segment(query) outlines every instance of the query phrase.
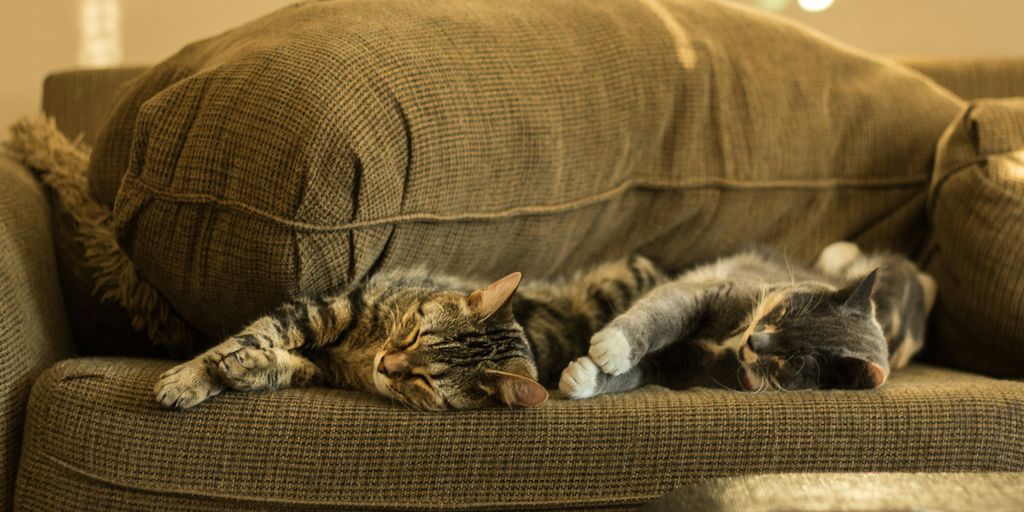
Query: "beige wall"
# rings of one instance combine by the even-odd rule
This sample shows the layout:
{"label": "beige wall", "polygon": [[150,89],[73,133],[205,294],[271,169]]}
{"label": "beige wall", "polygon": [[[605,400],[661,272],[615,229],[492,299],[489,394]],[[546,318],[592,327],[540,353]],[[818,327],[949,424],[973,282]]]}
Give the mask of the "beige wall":
{"label": "beige wall", "polygon": [[[41,84],[47,72],[76,67],[79,55],[79,0],[0,0],[0,131],[0,139],[5,138],[8,126],[18,117],[39,111],[41,100]],[[295,0],[121,0],[123,61],[125,65],[155,63],[175,52],[188,42],[213,35],[283,6],[293,4]]]}
{"label": "beige wall", "polygon": [[[798,8],[794,0],[781,13],[803,23],[808,24],[833,37],[870,52],[896,56],[1024,56],[1024,0],[835,0],[832,7],[820,13],[807,13]],[[744,3],[756,5],[759,0],[740,0]]]}
{"label": "beige wall", "polygon": [[[893,55],[1024,55],[1024,0],[837,0],[832,8],[822,13],[813,14],[801,12],[791,0],[783,13],[853,45],[875,52]],[[0,0],[0,129],[4,134],[7,127],[17,116],[38,112],[42,79],[48,71],[76,67],[79,51],[79,0]],[[127,64],[145,64],[157,62],[190,41],[212,35],[252,18],[293,2],[289,0],[121,0],[123,61]],[[753,5],[762,0],[736,0]]]}

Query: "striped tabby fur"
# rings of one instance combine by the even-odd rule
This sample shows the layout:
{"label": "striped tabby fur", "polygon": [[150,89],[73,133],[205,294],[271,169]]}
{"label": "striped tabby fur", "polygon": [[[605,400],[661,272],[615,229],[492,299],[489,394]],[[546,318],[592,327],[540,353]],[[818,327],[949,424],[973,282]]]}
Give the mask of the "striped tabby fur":
{"label": "striped tabby fur", "polygon": [[891,368],[903,367],[922,348],[926,318],[936,295],[934,280],[905,258],[891,254],[863,254],[855,244],[840,241],[824,249],[814,268],[791,267],[779,254],[766,250],[743,252],[693,269],[651,291],[592,337],[588,355],[571,362],[560,379],[560,390],[574,399],[602,393],[625,391],[651,382],[679,389],[692,386],[719,386],[741,390],[845,388],[849,389],[874,388],[884,384]]}
{"label": "striped tabby fur", "polygon": [[471,409],[496,401],[511,405],[533,406],[547,399],[546,386],[554,386],[565,364],[586,353],[590,337],[637,298],[665,280],[663,274],[645,258],[635,257],[601,265],[563,280],[525,284],[517,294],[520,278],[518,272],[488,285],[464,279],[432,274],[423,269],[376,274],[363,284],[341,293],[299,300],[258,319],[237,334],[195,358],[164,373],[155,387],[157,401],[168,407],[189,408],[225,390],[266,391],[290,387],[324,385],[375,392],[421,410]]}

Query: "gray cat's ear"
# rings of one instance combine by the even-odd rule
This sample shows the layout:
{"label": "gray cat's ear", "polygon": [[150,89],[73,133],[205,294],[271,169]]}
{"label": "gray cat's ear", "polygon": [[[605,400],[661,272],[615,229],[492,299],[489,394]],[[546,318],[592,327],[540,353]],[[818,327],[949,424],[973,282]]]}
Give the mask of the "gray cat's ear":
{"label": "gray cat's ear", "polygon": [[[854,288],[849,293],[844,302],[844,305],[853,309],[869,313],[872,311],[871,298],[876,282],[878,269],[875,269],[869,274]],[[848,293],[844,289],[843,294]]]}
{"label": "gray cat's ear", "polygon": [[886,381],[889,373],[889,369],[870,361],[853,357],[842,357],[838,363],[834,370],[837,376],[837,381],[833,387],[845,389],[874,389],[883,385]]}
{"label": "gray cat's ear", "polygon": [[540,383],[529,377],[507,372],[495,370],[485,370],[489,373],[497,377],[497,397],[501,402],[511,406],[532,407],[539,405],[548,399],[548,392]]}
{"label": "gray cat's ear", "polygon": [[517,289],[521,279],[521,273],[515,272],[492,283],[486,287],[472,292],[467,299],[467,304],[470,309],[481,321],[493,317],[506,315],[511,318],[511,299]]}

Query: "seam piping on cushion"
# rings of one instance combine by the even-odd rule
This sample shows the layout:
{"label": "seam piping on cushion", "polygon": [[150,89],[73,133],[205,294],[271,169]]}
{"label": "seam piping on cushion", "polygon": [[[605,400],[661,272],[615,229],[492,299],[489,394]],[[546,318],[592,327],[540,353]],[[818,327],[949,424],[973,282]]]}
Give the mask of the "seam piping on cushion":
{"label": "seam piping on cushion", "polygon": [[[239,503],[270,503],[276,505],[296,505],[306,507],[341,506],[379,510],[382,506],[388,509],[425,510],[472,510],[491,509],[508,510],[510,503],[484,502],[473,504],[457,505],[447,502],[439,502],[432,504],[424,504],[420,502],[398,505],[363,502],[326,500],[320,501],[308,500],[234,496],[188,490],[161,489],[136,485],[129,485],[93,474],[64,461],[48,453],[43,452],[39,455],[76,476],[107,486],[132,491],[139,491],[151,494],[220,500]],[[591,506],[639,505],[657,498],[660,494],[636,495],[627,497],[598,500],[562,501],[534,501],[514,503],[510,506],[537,508],[567,506],[572,507]]]}
{"label": "seam piping on cushion", "polygon": [[815,181],[785,180],[766,182],[757,181],[745,182],[717,179],[697,182],[669,183],[645,182],[626,180],[608,190],[560,204],[523,206],[494,212],[478,212],[449,215],[422,213],[402,215],[336,225],[315,225],[284,218],[238,201],[225,200],[204,194],[178,194],[162,191],[137,178],[126,176],[121,186],[143,189],[157,199],[181,203],[212,204],[218,207],[240,211],[300,230],[314,232],[342,231],[398,223],[476,221],[497,220],[525,216],[546,215],[573,211],[608,201],[634,189],[674,190],[715,189],[760,190],[821,190],[845,188],[897,188],[912,187],[930,182],[930,176],[876,180],[850,180],[836,179]]}

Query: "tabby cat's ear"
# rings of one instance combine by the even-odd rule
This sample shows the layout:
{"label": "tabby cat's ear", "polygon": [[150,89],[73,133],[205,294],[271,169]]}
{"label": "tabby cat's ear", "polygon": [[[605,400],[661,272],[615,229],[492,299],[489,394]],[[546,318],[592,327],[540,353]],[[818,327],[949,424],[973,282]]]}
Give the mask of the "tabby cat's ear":
{"label": "tabby cat's ear", "polygon": [[837,379],[834,387],[844,389],[874,389],[883,385],[886,381],[889,373],[888,369],[876,363],[855,357],[841,357],[834,369]]}
{"label": "tabby cat's ear", "polygon": [[878,269],[875,269],[862,280],[849,294],[845,300],[844,305],[853,309],[869,313],[872,311],[871,298],[876,282]]}
{"label": "tabby cat's ear", "polygon": [[515,272],[492,283],[486,287],[472,292],[467,299],[468,306],[481,321],[496,316],[500,317],[507,315],[511,319],[511,300],[521,280],[521,273]]}
{"label": "tabby cat's ear", "polygon": [[547,400],[548,392],[539,382],[529,377],[507,372],[495,370],[485,370],[497,377],[497,397],[501,402],[511,406],[530,407],[539,405]]}

